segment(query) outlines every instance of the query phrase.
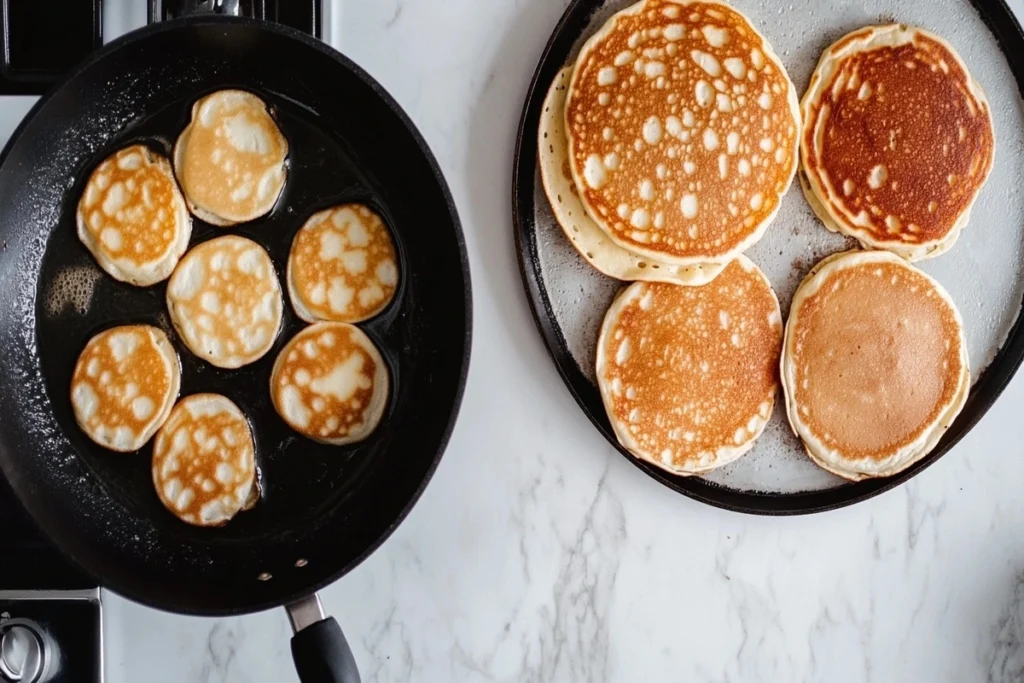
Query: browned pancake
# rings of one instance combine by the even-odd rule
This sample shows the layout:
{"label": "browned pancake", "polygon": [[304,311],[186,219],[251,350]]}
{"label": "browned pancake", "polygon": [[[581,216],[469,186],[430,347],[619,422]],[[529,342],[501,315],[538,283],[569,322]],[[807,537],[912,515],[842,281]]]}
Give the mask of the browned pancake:
{"label": "browned pancake", "polygon": [[685,264],[727,260],[759,239],[775,214],[796,170],[799,114],[795,90],[767,42],[739,12],[720,2],[677,3],[670,0],[645,0],[615,15],[583,48],[575,65],[565,110],[571,170],[587,212],[616,243],[630,251],[667,262]]}
{"label": "browned pancake", "polygon": [[863,28],[844,37],[824,53],[802,103],[804,124],[801,154],[812,203],[828,226],[861,240],[866,245],[890,250],[912,260],[938,255],[951,247],[993,165],[994,137],[988,104],[982,91],[952,47],[942,39],[920,29],[899,25]]}
{"label": "browned pancake", "polygon": [[782,336],[782,323],[778,302],[765,276],[749,259],[740,255],[711,283],[695,287],[639,282],[622,291],[606,315],[598,343],[597,377],[605,407],[620,443],[635,456],[677,474],[697,474],[725,464],[749,450],[771,416],[778,383],[778,365]]}
{"label": "browned pancake", "polygon": [[970,382],[962,323],[953,302],[939,284],[895,255],[882,251],[856,251],[829,258],[813,270],[795,295],[788,324],[782,371],[791,422],[815,460],[838,475],[855,478],[890,474],[908,466],[928,452],[962,406]]}

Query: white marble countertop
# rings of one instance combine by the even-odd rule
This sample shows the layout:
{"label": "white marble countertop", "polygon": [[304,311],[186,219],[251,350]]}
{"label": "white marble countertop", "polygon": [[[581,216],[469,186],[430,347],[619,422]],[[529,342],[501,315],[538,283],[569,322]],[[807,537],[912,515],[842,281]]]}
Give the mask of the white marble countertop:
{"label": "white marble countertop", "polygon": [[[405,523],[372,557],[321,595],[345,629],[366,682],[715,681],[1019,681],[1024,675],[1024,426],[1024,374],[1013,381],[999,402],[957,448],[907,485],[852,508],[805,518],[758,518],[723,512],[683,498],[642,474],[608,446],[576,406],[551,364],[528,309],[514,255],[509,195],[515,133],[529,78],[566,0],[333,0],[330,40],[386,86],[423,131],[448,178],[464,224],[474,279],[475,321],[472,369],[459,423],[432,484]],[[145,609],[108,593],[104,595],[108,679],[113,683],[226,683],[295,681],[289,648],[290,630],[283,610],[231,619],[186,618]],[[1009,2],[1024,17],[1024,0]]]}

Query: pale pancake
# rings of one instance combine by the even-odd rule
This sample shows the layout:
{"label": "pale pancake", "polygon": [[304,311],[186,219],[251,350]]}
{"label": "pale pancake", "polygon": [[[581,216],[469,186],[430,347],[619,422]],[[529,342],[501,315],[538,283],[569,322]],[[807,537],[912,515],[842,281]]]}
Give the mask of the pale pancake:
{"label": "pale pancake", "polygon": [[665,283],[635,283],[623,290],[607,312],[598,340],[596,369],[599,388],[608,416],[619,442],[636,457],[678,475],[698,474],[725,465],[747,452],[764,429],[772,413],[778,384],[777,370],[782,339],[782,323],[779,304],[764,274],[746,256],[739,256],[710,284],[697,287],[682,287]]}
{"label": "pale pancake", "polygon": [[720,2],[678,2],[671,0],[645,0],[613,16],[584,46],[575,65],[565,109],[570,170],[588,213],[613,241],[632,252],[662,261],[684,265],[728,260],[759,240],[774,217],[797,168],[799,110],[795,89],[771,47],[742,14]]}
{"label": "pale pancake", "polygon": [[191,236],[191,218],[174,178],[170,163],[165,157],[140,144],[121,149],[99,165],[90,176],[78,204],[76,216],[78,236],[104,270],[118,280],[140,286],[152,285],[167,278],[186,249]]}
{"label": "pale pancake", "polygon": [[272,347],[281,325],[283,309],[281,289],[270,257],[259,244],[239,236],[223,236],[201,244],[186,254],[171,277],[167,290],[167,304],[174,326],[189,349],[199,357],[220,368],[237,368],[258,360]]}
{"label": "pale pancake", "polygon": [[174,148],[174,168],[192,212],[204,221],[220,226],[228,226],[252,220],[266,214],[272,209],[283,189],[286,178],[285,162],[288,154],[288,143],[262,100],[254,94],[238,90],[223,90],[211,94],[197,101],[192,107],[192,120],[179,137]]}
{"label": "pale pancake", "polygon": [[790,424],[813,460],[823,468],[851,480],[893,475],[912,465],[930,452],[965,404],[971,381],[962,322],[954,302],[937,281],[886,251],[850,251],[830,257],[818,264],[801,284],[793,299],[780,368]]}
{"label": "pale pancake", "polygon": [[319,212],[310,217],[296,234],[291,247],[287,270],[287,283],[289,296],[298,316],[308,322],[323,320],[346,322],[360,322],[379,314],[392,300],[398,284],[398,267],[394,244],[384,222],[376,212],[361,204],[345,204]]}
{"label": "pale pancake", "polygon": [[633,281],[660,281],[683,285],[700,285],[711,281],[726,265],[709,263],[687,266],[666,263],[633,253],[612,241],[585,211],[569,167],[564,110],[566,95],[573,68],[565,67],[558,73],[547,94],[541,114],[538,138],[539,161],[542,184],[557,222],[576,249],[590,265],[606,275],[620,280]]}
{"label": "pale pancake", "polygon": [[177,355],[164,332],[148,325],[128,325],[109,329],[92,337],[81,353],[72,376],[70,395],[76,421],[89,438],[98,444],[115,451],[129,452],[138,450],[147,442],[166,420],[180,389],[180,368]]}
{"label": "pale pancake", "polygon": [[857,238],[865,247],[887,249],[911,261],[937,256],[951,248],[969,217],[970,210],[992,168],[995,142],[988,102],[955,50],[944,40],[921,29],[895,24],[863,28],[840,39],[824,52],[802,101],[801,185],[813,209],[829,229]]}
{"label": "pale pancake", "polygon": [[300,331],[281,351],[274,365],[270,383],[271,397],[276,410],[292,429],[318,442],[340,445],[361,441],[371,434],[382,419],[389,394],[389,373],[384,361],[374,344],[361,330],[349,324],[334,322],[319,322]]}
{"label": "pale pancake", "polygon": [[250,509],[258,498],[253,438],[249,424],[244,414],[231,400],[217,393],[192,394],[178,402],[154,441],[152,472],[154,486],[160,500],[169,511],[186,523],[198,526],[220,526],[226,524],[240,511]]}

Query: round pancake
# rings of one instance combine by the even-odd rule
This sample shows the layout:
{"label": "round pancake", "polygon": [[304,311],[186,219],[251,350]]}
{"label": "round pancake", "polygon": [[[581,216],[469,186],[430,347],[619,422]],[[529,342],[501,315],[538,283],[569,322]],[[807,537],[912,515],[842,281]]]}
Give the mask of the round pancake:
{"label": "round pancake", "polygon": [[180,389],[180,367],[177,355],[163,331],[149,325],[128,325],[109,329],[91,338],[81,353],[72,375],[70,397],[76,421],[88,437],[101,446],[115,451],[129,452],[138,450],[147,442],[166,420]]}
{"label": "round pancake", "polygon": [[557,222],[576,249],[591,266],[612,278],[629,281],[660,281],[683,285],[700,285],[710,281],[724,269],[725,264],[711,263],[683,266],[663,262],[633,253],[612,241],[586,212],[569,169],[564,110],[566,95],[573,68],[565,67],[556,76],[547,94],[541,114],[538,142],[541,181]]}
{"label": "round pancake", "polygon": [[270,385],[271,397],[276,410],[290,427],[301,434],[322,443],[341,445],[363,440],[374,431],[382,418],[389,394],[389,373],[384,361],[374,344],[360,329],[346,323],[320,321],[299,332],[281,351],[273,368]]}
{"label": "round pancake", "polygon": [[764,429],[772,413],[778,382],[777,370],[782,339],[782,323],[779,304],[764,274],[746,256],[739,256],[711,283],[698,287],[684,287],[663,283],[635,283],[623,290],[607,312],[598,340],[596,369],[599,388],[611,424],[620,444],[636,457],[678,475],[698,474],[725,465],[747,452]]}
{"label": "round pancake", "polygon": [[299,317],[308,322],[322,321],[359,322],[375,316],[387,306],[394,296],[398,283],[398,270],[395,248],[387,228],[378,213],[361,204],[346,204],[319,212],[310,217],[296,234],[291,247],[287,270],[287,283],[290,300]]}
{"label": "round pancake", "polygon": [[565,109],[570,169],[586,211],[614,242],[634,253],[678,265],[728,261],[758,240],[774,217],[797,168],[799,109],[794,87],[770,46],[742,14],[720,2],[678,2],[671,0],[645,0],[617,14],[585,44],[576,61]]}
{"label": "round pancake", "polygon": [[868,27],[849,34],[824,51],[802,102],[801,186],[813,209],[829,229],[857,238],[865,247],[887,249],[911,261],[934,257],[950,249],[969,218],[969,212],[993,166],[994,132],[988,104],[980,85],[971,77],[965,64],[946,41],[921,29],[894,24]]}
{"label": "round pancake", "polygon": [[288,154],[288,143],[262,100],[254,94],[238,90],[223,90],[211,94],[197,101],[192,107],[192,120],[179,136],[174,149],[174,168],[191,210],[199,218],[214,225],[227,226],[252,220],[266,214],[272,209],[283,189],[286,178],[285,162]]}
{"label": "round pancake", "polygon": [[140,286],[152,285],[167,278],[186,249],[191,236],[191,218],[174,178],[170,162],[161,155],[140,144],[121,149],[101,163],[90,175],[78,204],[76,216],[78,237],[105,271],[117,280]]}
{"label": "round pancake", "polygon": [[170,512],[186,523],[198,526],[223,526],[240,511],[250,509],[258,493],[252,432],[245,415],[231,400],[219,394],[205,393],[188,396],[177,403],[154,441],[152,472],[154,486],[161,501]]}
{"label": "round pancake", "polygon": [[793,298],[784,344],[781,373],[790,424],[812,459],[823,468],[851,480],[893,475],[903,470],[930,452],[964,405],[970,385],[967,351],[961,318],[952,300],[939,283],[895,255],[885,251],[850,251],[830,257],[818,264],[801,284]]}
{"label": "round pancake", "polygon": [[283,309],[281,289],[270,257],[261,246],[245,238],[233,235],[220,237],[200,244],[185,255],[171,277],[167,290],[167,304],[174,326],[185,343],[194,354],[218,367],[237,368],[256,361],[272,347],[281,325]]}

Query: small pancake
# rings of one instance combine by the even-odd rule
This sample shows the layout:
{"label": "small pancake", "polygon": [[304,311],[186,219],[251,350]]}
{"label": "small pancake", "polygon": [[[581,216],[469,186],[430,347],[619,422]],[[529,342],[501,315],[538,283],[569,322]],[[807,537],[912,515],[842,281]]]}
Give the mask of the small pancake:
{"label": "small pancake", "polygon": [[782,323],[779,304],[764,274],[746,256],[739,256],[711,283],[698,287],[684,287],[663,283],[635,283],[623,290],[607,312],[598,340],[596,369],[599,388],[611,424],[620,444],[636,457],[678,475],[700,474],[732,462],[750,449],[767,424],[773,410],[778,383],[777,371],[782,337]]}
{"label": "small pancake", "polygon": [[148,286],[168,278],[186,249],[191,236],[191,218],[174,178],[170,163],[166,158],[143,145],[133,145],[120,150],[104,161],[92,172],[79,201],[76,215],[78,236],[102,268],[115,279],[139,286]]}
{"label": "small pancake", "polygon": [[934,257],[950,249],[968,220],[969,212],[993,166],[994,132],[988,104],[982,89],[949,43],[921,29],[893,24],[868,27],[849,34],[824,51],[802,102],[802,188],[813,209],[829,229],[856,238],[867,248],[887,249],[911,261]]}
{"label": "small pancake", "polygon": [[228,226],[252,220],[268,213],[273,207],[281,193],[286,179],[285,163],[288,153],[288,143],[262,100],[254,94],[238,90],[224,90],[210,94],[193,104],[191,122],[179,136],[174,149],[174,168],[191,210],[200,219],[218,226]]}
{"label": "small pancake", "polygon": [[349,324],[334,322],[319,322],[300,331],[281,351],[273,368],[270,385],[272,400],[276,410],[290,427],[301,434],[322,443],[341,445],[363,440],[375,430],[383,416],[389,393],[388,369],[373,342],[359,329]]}
{"label": "small pancake", "polygon": [[797,169],[799,110],[795,89],[767,41],[742,14],[721,2],[678,2],[671,0],[644,0],[613,16],[584,46],[576,61],[565,110],[570,170],[588,213],[613,241],[631,252],[676,265],[726,262],[759,240],[773,219]]}
{"label": "small pancake", "polygon": [[566,95],[573,68],[565,67],[556,76],[547,94],[541,116],[538,144],[541,180],[556,220],[572,244],[588,263],[602,273],[616,279],[628,281],[660,281],[683,285],[700,285],[710,281],[725,268],[725,264],[708,263],[689,266],[674,265],[636,254],[618,245],[608,237],[586,212],[569,169],[564,110]]}
{"label": "small pancake", "polygon": [[253,439],[249,423],[240,409],[229,399],[219,394],[206,393],[191,395],[178,402],[154,441],[152,473],[155,490],[166,508],[184,522],[197,526],[223,526],[240,511],[250,509],[257,499],[254,494],[258,494]]}
{"label": "small pancake", "polygon": [[119,452],[137,451],[147,442],[166,420],[180,389],[180,369],[178,357],[164,332],[158,328],[146,325],[127,325],[106,330],[91,338],[81,353],[72,376],[70,396],[75,419],[88,437],[101,446]]}
{"label": "small pancake", "polygon": [[260,245],[246,238],[232,235],[220,237],[198,245],[183,258],[170,279],[167,290],[167,304],[174,326],[187,346],[195,354],[219,368],[237,368],[258,360],[272,347],[281,325],[283,309],[281,289],[270,257]]}
{"label": "small pancake", "polygon": [[287,283],[289,296],[298,316],[309,323],[321,320],[344,322],[360,322],[379,314],[392,301],[398,282],[398,269],[394,245],[387,228],[378,214],[362,204],[346,204],[319,212],[310,217],[296,234],[290,252],[287,271]]}
{"label": "small pancake", "polygon": [[817,265],[800,285],[793,300],[785,338],[781,372],[790,424],[813,460],[824,469],[851,480],[894,475],[908,467],[930,452],[965,404],[971,381],[962,321],[953,301],[939,283],[895,255],[884,251],[850,251],[829,257]]}

